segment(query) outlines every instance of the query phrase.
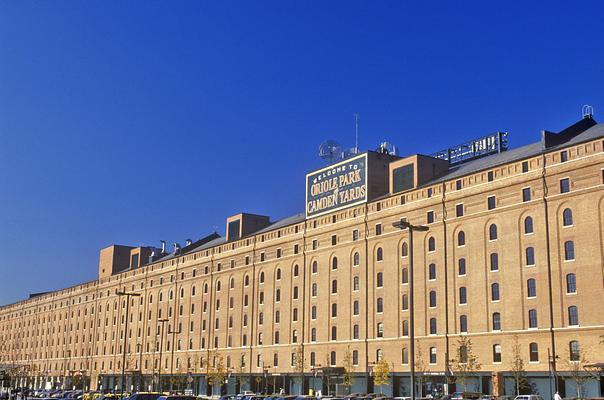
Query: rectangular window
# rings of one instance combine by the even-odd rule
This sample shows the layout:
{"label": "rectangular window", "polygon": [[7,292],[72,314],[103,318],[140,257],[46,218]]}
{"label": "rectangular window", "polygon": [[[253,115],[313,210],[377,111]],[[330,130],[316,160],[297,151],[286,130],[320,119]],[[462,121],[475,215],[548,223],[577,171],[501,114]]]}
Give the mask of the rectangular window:
{"label": "rectangular window", "polygon": [[489,196],[487,200],[488,211],[496,208],[496,197],[494,196]]}
{"label": "rectangular window", "polygon": [[312,249],[315,250],[318,248],[318,240],[314,239],[316,240],[313,240],[312,245]]}
{"label": "rectangular window", "polygon": [[293,250],[294,254],[298,254],[299,252],[299,245],[297,244],[295,244]]}
{"label": "rectangular window", "polygon": [[431,211],[427,212],[427,223],[429,224],[434,222],[434,211]]}
{"label": "rectangular window", "polygon": [[494,175],[493,171],[489,171],[487,175],[487,179],[489,183],[490,182],[494,180]]}
{"label": "rectangular window", "polygon": [[376,223],[375,228],[376,235],[381,235],[382,233],[382,226],[381,224],[377,224]]}
{"label": "rectangular window", "polygon": [[569,178],[565,178],[560,180],[560,193],[566,193],[570,191],[570,183]]}
{"label": "rectangular window", "polygon": [[522,200],[523,202],[527,202],[531,200],[531,188],[529,187],[527,188],[523,188],[522,191]]}
{"label": "rectangular window", "polygon": [[561,163],[569,161],[568,160],[568,151],[565,150],[560,152],[560,161]]}
{"label": "rectangular window", "polygon": [[529,168],[529,164],[528,161],[524,161],[523,163],[522,161],[522,172],[524,173],[528,172]]}
{"label": "rectangular window", "polygon": [[352,235],[352,239],[353,241],[357,241],[359,238],[359,232],[356,228],[354,231],[353,229]]}
{"label": "rectangular window", "polygon": [[456,183],[456,190],[458,190],[462,189],[462,180],[457,180]]}
{"label": "rectangular window", "polygon": [[265,254],[263,251],[260,255],[260,261],[265,261]]}
{"label": "rectangular window", "polygon": [[337,244],[337,237],[336,235],[332,235],[331,238],[331,245],[334,246]]}
{"label": "rectangular window", "polygon": [[281,258],[282,254],[282,251],[279,247],[276,251],[276,258]]}
{"label": "rectangular window", "polygon": [[463,216],[464,215],[464,211],[463,204],[457,204],[456,207],[456,216],[459,217]]}
{"label": "rectangular window", "polygon": [[427,189],[427,196],[428,198],[432,197],[433,193],[433,189],[432,188],[428,188],[430,189]]}

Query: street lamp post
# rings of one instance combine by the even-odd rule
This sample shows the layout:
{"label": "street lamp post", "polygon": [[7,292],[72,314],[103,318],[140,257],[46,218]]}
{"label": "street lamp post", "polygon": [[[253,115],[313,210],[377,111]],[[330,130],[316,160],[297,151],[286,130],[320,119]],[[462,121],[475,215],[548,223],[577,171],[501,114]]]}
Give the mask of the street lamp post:
{"label": "street lamp post", "polygon": [[428,227],[420,225],[414,225],[402,218],[399,222],[393,223],[393,226],[401,230],[408,229],[409,231],[409,283],[410,281],[409,290],[409,314],[410,316],[409,320],[410,328],[410,356],[411,360],[410,363],[411,385],[411,400],[415,400],[415,364],[414,366],[415,358],[414,311],[414,294],[413,259],[414,255],[413,240],[413,231],[427,231]]}
{"label": "street lamp post", "polygon": [[134,293],[122,291],[116,291],[116,295],[121,296],[126,296],[126,310],[125,327],[122,344],[123,343],[122,367],[121,378],[121,397],[123,397],[124,390],[125,386],[125,373],[126,351],[126,340],[128,333],[129,310],[130,300],[131,297],[140,297],[140,293]]}

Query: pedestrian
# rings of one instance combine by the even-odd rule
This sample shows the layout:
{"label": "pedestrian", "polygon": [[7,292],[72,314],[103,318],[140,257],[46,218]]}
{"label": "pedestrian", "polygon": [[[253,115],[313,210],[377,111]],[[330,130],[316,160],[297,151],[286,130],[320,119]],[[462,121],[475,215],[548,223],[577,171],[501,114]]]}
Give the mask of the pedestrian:
{"label": "pedestrian", "polygon": [[556,391],[553,397],[553,400],[562,400],[562,398],[559,393],[560,392]]}

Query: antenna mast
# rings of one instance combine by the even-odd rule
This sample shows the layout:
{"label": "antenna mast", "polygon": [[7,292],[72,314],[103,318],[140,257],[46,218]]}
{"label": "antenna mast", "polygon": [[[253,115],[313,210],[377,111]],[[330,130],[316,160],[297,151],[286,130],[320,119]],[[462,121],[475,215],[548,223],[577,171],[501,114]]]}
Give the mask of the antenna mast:
{"label": "antenna mast", "polygon": [[353,115],[355,119],[355,152],[357,155],[359,151],[358,142],[358,128],[359,114],[357,113],[353,114]]}

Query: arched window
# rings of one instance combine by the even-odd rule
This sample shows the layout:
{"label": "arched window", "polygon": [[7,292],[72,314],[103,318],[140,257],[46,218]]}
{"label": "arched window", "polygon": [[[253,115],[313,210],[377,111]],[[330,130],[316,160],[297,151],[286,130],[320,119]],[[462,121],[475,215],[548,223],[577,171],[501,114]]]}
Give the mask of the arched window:
{"label": "arched window", "polygon": [[377,349],[376,352],[376,362],[377,362],[381,361],[382,357],[383,356],[382,351],[381,349]]}
{"label": "arched window", "polygon": [[229,284],[230,289],[234,289],[235,285],[235,283],[234,278],[231,278]]}
{"label": "arched window", "polygon": [[276,271],[276,280],[280,280],[281,278],[281,270],[279,267]]}
{"label": "arched window", "polygon": [[378,298],[377,301],[377,311],[378,313],[382,313],[383,311],[383,300],[382,298]]}
{"label": "arched window", "polygon": [[408,363],[408,352],[407,348],[402,348],[402,363],[403,365],[407,365]]}
{"label": "arched window", "polygon": [[532,217],[528,216],[527,216],[524,221],[524,233],[527,234],[533,233],[533,221]]}
{"label": "arched window", "polygon": [[353,289],[354,291],[358,291],[360,287],[359,278],[358,276],[354,276],[353,281]]}
{"label": "arched window", "polygon": [[383,336],[383,324],[382,322],[378,322],[377,325],[377,336],[378,338],[382,338]]}
{"label": "arched window", "polygon": [[376,283],[376,287],[380,288],[383,287],[383,276],[382,272],[378,272],[377,274]]}
{"label": "arched window", "polygon": [[407,284],[408,282],[408,270],[407,268],[403,268],[402,271],[402,284]]}
{"label": "arched window", "polygon": [[579,342],[574,340],[569,342],[569,347],[570,361],[579,361],[580,359],[580,351]]}
{"label": "arched window", "polygon": [[173,290],[170,290],[169,295],[169,300],[173,300],[174,295]]}
{"label": "arched window", "polygon": [[537,362],[539,361],[538,344],[533,342],[529,344],[529,360],[532,362]]}
{"label": "arched window", "polygon": [[492,301],[498,301],[500,300],[499,285],[498,283],[493,283],[491,286],[491,293]]}
{"label": "arched window", "polygon": [[430,348],[429,363],[432,364],[436,364],[437,362],[437,351],[436,347],[432,347]]}
{"label": "arched window", "polygon": [[407,242],[403,242],[402,244],[401,253],[402,257],[407,257],[408,255],[408,246]]}
{"label": "arched window", "polygon": [[336,326],[332,326],[331,329],[331,340],[333,341],[337,340],[337,328]]}
{"label": "arched window", "polygon": [[244,284],[245,286],[249,286],[249,275],[246,275],[244,279]]}
{"label": "arched window", "polygon": [[531,266],[535,265],[535,259],[534,248],[532,247],[527,247],[525,251],[526,255],[526,264],[527,266]]}
{"label": "arched window", "polygon": [[568,309],[568,322],[569,326],[578,326],[579,324],[578,309],[576,306],[569,306]]}
{"label": "arched window", "polygon": [[490,270],[493,271],[498,271],[499,269],[498,257],[498,253],[491,253],[490,256]]}
{"label": "arched window", "polygon": [[430,318],[430,334],[436,334],[437,332],[437,322],[436,318]]}
{"label": "arched window", "polygon": [[195,296],[196,292],[196,290],[195,286],[192,286],[191,291],[191,296]]}
{"label": "arched window", "polygon": [[489,240],[495,240],[498,238],[498,234],[497,225],[495,224],[491,224],[489,228]]}
{"label": "arched window", "polygon": [[331,317],[337,317],[337,303],[332,303],[331,310]]}
{"label": "arched window", "polygon": [[574,248],[574,242],[572,241],[566,241],[564,244],[565,255],[565,259],[566,261],[570,261],[575,259]]}
{"label": "arched window", "polygon": [[464,231],[459,231],[458,236],[458,246],[464,246],[465,244],[465,235]]}
{"label": "arched window", "polygon": [[493,330],[497,331],[501,330],[501,320],[499,311],[492,314],[492,322]]}
{"label": "arched window", "polygon": [[335,366],[336,364],[336,352],[334,351],[333,350],[330,354],[330,362],[331,366]]}
{"label": "arched window", "polygon": [[493,362],[496,363],[500,363],[502,359],[501,349],[501,345],[500,344],[496,344],[494,345],[493,346]]}
{"label": "arched window", "polygon": [[572,226],[573,224],[573,218],[572,211],[570,208],[566,208],[563,212],[563,226]]}
{"label": "arched window", "polygon": [[356,266],[360,265],[360,256],[358,252],[355,252],[353,256],[353,265]]}
{"label": "arched window", "polygon": [[462,304],[467,304],[467,291],[465,287],[460,287],[459,290],[459,303]]}
{"label": "arched window", "polygon": [[536,328],[538,327],[538,323],[537,312],[535,309],[530,309],[528,313],[529,317],[529,328]]}
{"label": "arched window", "polygon": [[429,294],[429,307],[436,307],[436,291],[430,291]]}
{"label": "arched window", "polygon": [[460,258],[458,261],[458,275],[462,276],[466,275],[466,259],[464,258]]}
{"label": "arched window", "polygon": [[435,251],[435,241],[434,237],[430,237],[428,240],[428,251]]}
{"label": "arched window", "polygon": [[332,270],[336,270],[338,267],[338,261],[337,257],[333,257],[332,261],[331,265],[332,263]]}
{"label": "arched window", "polygon": [[535,279],[531,278],[530,277],[527,281],[527,296],[530,297],[536,297],[536,283]]}
{"label": "arched window", "polygon": [[431,263],[430,265],[429,263],[428,279],[431,280],[435,280],[436,278],[436,265],[433,263]]}
{"label": "arched window", "polygon": [[408,336],[409,334],[409,329],[408,320],[403,320],[402,327],[402,335],[404,336]]}
{"label": "arched window", "polygon": [[333,280],[332,283],[332,294],[338,293],[337,292],[337,280]]}
{"label": "arched window", "polygon": [[293,270],[293,276],[295,277],[299,276],[299,267],[296,263],[296,265],[294,265]]}
{"label": "arched window", "polygon": [[316,328],[312,328],[311,331],[311,341],[314,342],[316,341]]}
{"label": "arched window", "polygon": [[576,276],[574,273],[570,273],[566,275],[566,287],[567,293],[575,293],[577,292],[576,283]]}
{"label": "arched window", "polygon": [[259,279],[260,283],[264,283],[265,277],[264,271],[263,270],[260,274]]}
{"label": "arched window", "polygon": [[318,292],[318,287],[317,283],[312,283],[311,289],[311,293],[312,297],[316,297]]}
{"label": "arched window", "polygon": [[459,362],[462,363],[467,363],[468,361],[468,350],[466,345],[463,345],[459,347],[459,352],[460,358]]}
{"label": "arched window", "polygon": [[359,364],[358,350],[353,350],[352,355],[352,364],[355,366]]}
{"label": "arched window", "polygon": [[219,281],[217,281],[216,287],[216,291],[220,291],[221,289],[221,282]]}
{"label": "arched window", "polygon": [[460,332],[462,333],[466,333],[468,332],[468,328],[467,317],[466,315],[461,315],[460,318]]}
{"label": "arched window", "polygon": [[184,294],[185,294],[184,288],[181,288],[180,293],[180,298],[184,298]]}
{"label": "arched window", "polygon": [[376,260],[378,261],[382,261],[383,259],[383,251],[381,247],[378,247],[376,251]]}

